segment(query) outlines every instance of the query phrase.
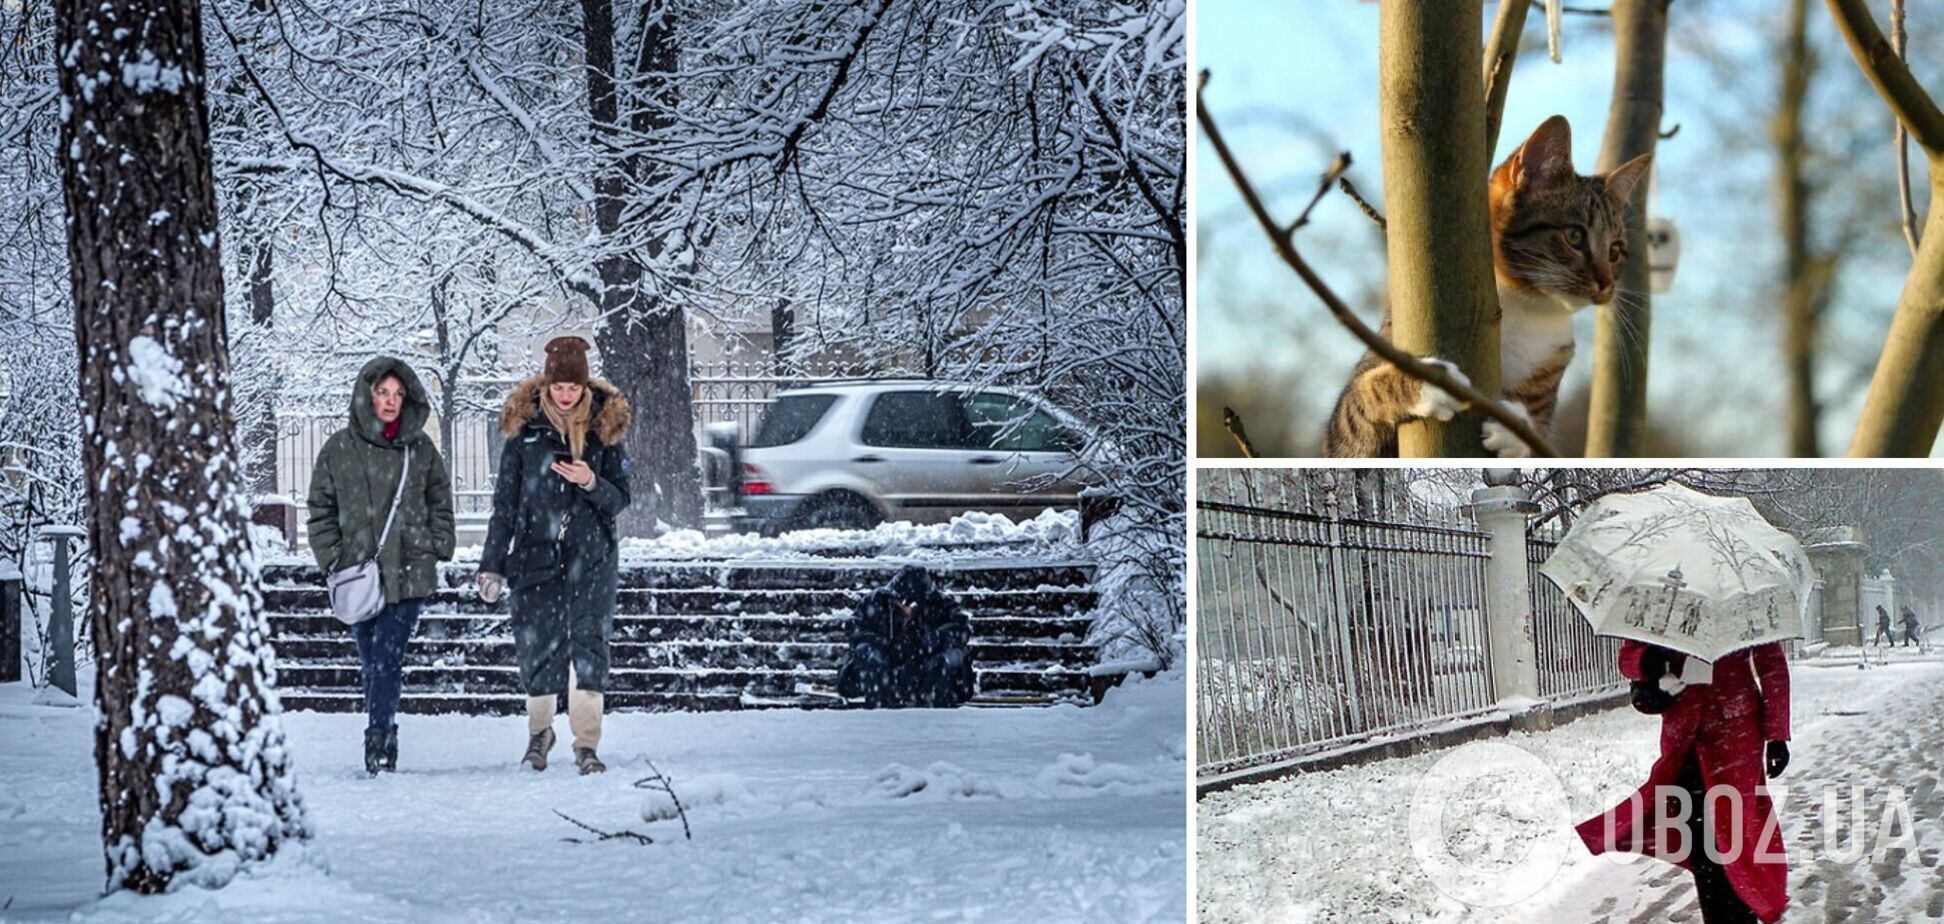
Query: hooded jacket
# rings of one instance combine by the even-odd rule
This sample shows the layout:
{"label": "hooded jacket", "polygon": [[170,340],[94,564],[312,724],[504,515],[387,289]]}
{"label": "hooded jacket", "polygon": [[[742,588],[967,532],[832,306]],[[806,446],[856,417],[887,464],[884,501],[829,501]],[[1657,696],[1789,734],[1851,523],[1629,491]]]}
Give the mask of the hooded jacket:
{"label": "hooded jacket", "polygon": [[495,489],[493,507],[480,563],[480,571],[504,575],[510,588],[519,589],[576,571],[585,576],[604,575],[614,569],[617,540],[614,518],[632,502],[624,442],[632,411],[620,390],[601,378],[588,381],[592,404],[583,459],[597,476],[588,490],[569,483],[550,469],[555,454],[568,452],[568,443],[542,411],[548,382],[538,374],[517,384],[504,402],[500,428],[505,437]]}
{"label": "hooded jacket", "polygon": [[[326,574],[377,557],[387,604],[428,595],[437,587],[437,561],[451,559],[456,541],[449,471],[425,429],[432,407],[422,383],[408,364],[393,357],[379,356],[364,364],[353,386],[348,425],[328,437],[315,462],[307,501],[309,542],[317,564]],[[385,376],[396,376],[406,389],[396,436],[388,439],[372,405],[372,391]],[[408,445],[411,450],[411,464],[392,531],[382,550],[377,543],[398,484]]]}

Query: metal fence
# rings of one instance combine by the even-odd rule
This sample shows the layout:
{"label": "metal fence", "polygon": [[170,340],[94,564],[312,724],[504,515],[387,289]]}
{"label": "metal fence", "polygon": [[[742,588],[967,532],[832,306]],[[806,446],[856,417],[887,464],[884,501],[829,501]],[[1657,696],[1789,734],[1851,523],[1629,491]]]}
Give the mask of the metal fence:
{"label": "metal fence", "polygon": [[1380,734],[1485,712],[1494,702],[1485,653],[1484,602],[1486,535],[1459,522],[1390,522],[1325,511],[1287,510],[1204,499],[1199,505],[1197,602],[1199,762],[1203,772],[1220,772]]}
{"label": "metal fence", "polygon": [[[1399,478],[1392,473],[1250,469],[1202,473],[1197,485],[1198,767],[1205,776],[1350,746],[1389,734],[1408,734],[1491,711],[1508,692],[1495,690],[1486,621],[1487,563],[1494,550],[1468,509],[1470,486],[1445,477]],[[1557,520],[1535,527],[1515,554],[1526,555],[1533,659],[1540,698],[1558,702],[1625,689],[1616,665],[1618,642],[1597,637],[1559,589],[1537,571],[1559,541],[1564,527]]]}
{"label": "metal fence", "polygon": [[1618,640],[1596,636],[1587,620],[1571,605],[1564,593],[1538,570],[1553,551],[1564,531],[1553,523],[1535,529],[1527,539],[1528,575],[1537,676],[1542,699],[1563,699],[1618,690],[1627,684],[1617,670]]}

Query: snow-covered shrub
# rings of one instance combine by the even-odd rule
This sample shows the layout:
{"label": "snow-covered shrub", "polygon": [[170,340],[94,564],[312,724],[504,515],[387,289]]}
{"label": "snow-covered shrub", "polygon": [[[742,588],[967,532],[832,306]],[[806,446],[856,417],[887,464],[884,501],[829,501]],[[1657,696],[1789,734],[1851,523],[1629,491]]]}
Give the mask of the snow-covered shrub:
{"label": "snow-covered shrub", "polygon": [[1131,670],[1167,670],[1185,650],[1185,557],[1181,540],[1170,522],[1158,525],[1145,521],[1124,504],[1118,512],[1092,526],[1086,548],[1097,569],[1096,586],[1098,597],[1088,640],[1099,648],[1100,665]]}

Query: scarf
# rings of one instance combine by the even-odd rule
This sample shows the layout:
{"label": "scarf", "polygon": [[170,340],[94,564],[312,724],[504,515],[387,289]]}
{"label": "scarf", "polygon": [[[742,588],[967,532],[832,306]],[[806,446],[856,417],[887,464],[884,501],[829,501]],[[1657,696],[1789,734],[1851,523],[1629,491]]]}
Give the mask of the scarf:
{"label": "scarf", "polygon": [[543,411],[549,422],[567,441],[572,457],[577,461],[582,460],[591,416],[591,388],[584,387],[579,402],[563,412],[552,399],[545,385],[541,385],[539,400]]}

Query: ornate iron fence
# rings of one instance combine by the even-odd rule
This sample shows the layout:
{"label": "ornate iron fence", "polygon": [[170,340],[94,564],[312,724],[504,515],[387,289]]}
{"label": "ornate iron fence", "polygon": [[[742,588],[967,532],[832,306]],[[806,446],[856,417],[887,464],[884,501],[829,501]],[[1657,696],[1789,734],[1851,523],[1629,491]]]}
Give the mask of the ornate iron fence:
{"label": "ornate iron fence", "polygon": [[1451,522],[1409,522],[1348,516],[1326,501],[1323,511],[1280,509],[1203,498],[1199,504],[1197,605],[1199,750],[1201,772],[1219,772],[1484,712],[1494,705],[1483,630],[1487,537],[1455,516]]}
{"label": "ornate iron fence", "polygon": [[1548,699],[1567,698],[1612,691],[1625,687],[1625,680],[1617,671],[1618,640],[1595,636],[1588,621],[1571,605],[1564,593],[1538,570],[1555,548],[1564,531],[1553,521],[1530,532],[1527,543],[1528,569],[1535,659],[1541,696]]}

